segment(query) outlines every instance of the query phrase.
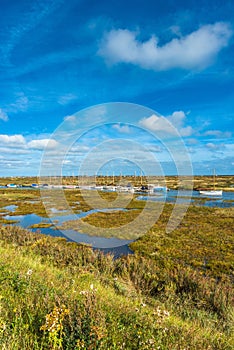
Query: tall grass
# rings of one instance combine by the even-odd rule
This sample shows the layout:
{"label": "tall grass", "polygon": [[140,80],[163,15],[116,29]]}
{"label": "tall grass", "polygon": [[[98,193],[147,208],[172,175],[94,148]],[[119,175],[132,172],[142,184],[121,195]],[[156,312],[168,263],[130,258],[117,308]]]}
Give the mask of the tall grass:
{"label": "tall grass", "polygon": [[233,310],[234,293],[232,280],[229,274],[223,274],[218,277],[179,261],[155,258],[137,253],[136,254],[115,259],[110,255],[105,255],[86,246],[73,243],[67,243],[64,239],[54,238],[15,227],[0,227],[0,345],[2,349],[12,350],[25,349],[170,349],[213,349],[232,350],[234,343]]}

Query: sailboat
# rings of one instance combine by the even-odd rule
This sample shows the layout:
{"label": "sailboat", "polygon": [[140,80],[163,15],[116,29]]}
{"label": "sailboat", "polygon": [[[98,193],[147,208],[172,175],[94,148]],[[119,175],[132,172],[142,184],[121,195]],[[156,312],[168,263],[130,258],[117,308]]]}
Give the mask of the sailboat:
{"label": "sailboat", "polygon": [[198,192],[202,195],[211,196],[222,196],[222,190],[215,190],[215,177],[216,175],[214,170],[213,179],[213,190],[201,190]]}

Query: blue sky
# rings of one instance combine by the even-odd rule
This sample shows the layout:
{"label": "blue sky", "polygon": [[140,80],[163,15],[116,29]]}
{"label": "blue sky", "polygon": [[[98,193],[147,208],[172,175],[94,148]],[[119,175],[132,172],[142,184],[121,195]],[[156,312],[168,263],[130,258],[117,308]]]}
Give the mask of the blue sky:
{"label": "blue sky", "polygon": [[[115,102],[123,102],[141,105],[155,111],[135,120],[126,115],[125,121],[136,126],[118,124],[118,111],[112,112],[104,118],[105,123],[110,122],[113,126],[100,128],[94,137],[93,131],[88,133],[81,141],[76,143],[64,163],[64,173],[69,174],[77,173],[81,159],[99,143],[109,139],[121,138],[144,144],[148,152],[152,152],[161,164],[166,175],[174,172],[175,167],[164,152],[162,146],[150,136],[146,137],[143,130],[154,133],[167,127],[160,116],[164,117],[177,129],[191,159],[194,174],[211,174],[215,167],[217,174],[233,174],[234,158],[233,128],[234,112],[234,5],[233,1],[135,1],[58,1],[37,1],[33,0],[9,1],[2,0],[0,15],[0,176],[15,175],[37,175],[40,170],[40,160],[48,140],[52,138],[49,148],[58,153],[62,140],[54,140],[52,134],[62,124],[66,130],[66,124],[75,115],[77,119],[75,127],[79,129],[80,122],[84,115],[77,113],[84,108],[97,111],[92,106]],[[98,115],[90,113],[88,125],[94,124]]]}

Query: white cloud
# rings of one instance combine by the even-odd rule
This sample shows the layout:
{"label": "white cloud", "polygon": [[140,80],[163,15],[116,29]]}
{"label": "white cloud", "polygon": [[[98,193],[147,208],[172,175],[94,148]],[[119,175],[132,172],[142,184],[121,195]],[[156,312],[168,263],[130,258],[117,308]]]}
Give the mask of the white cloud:
{"label": "white cloud", "polygon": [[9,120],[7,113],[5,113],[0,107],[0,120],[7,121]]}
{"label": "white cloud", "polygon": [[19,111],[26,111],[28,108],[29,104],[29,100],[27,96],[22,92],[20,92],[16,94],[16,99],[14,103],[9,104],[9,105],[7,109],[9,112],[16,113]]}
{"label": "white cloud", "polygon": [[66,105],[73,101],[77,99],[77,96],[76,95],[71,93],[68,93],[59,97],[58,102],[61,105]]}
{"label": "white cloud", "polygon": [[83,145],[75,145],[74,147],[73,145],[69,151],[69,153],[88,153],[86,152],[90,151],[90,147]]}
{"label": "white cloud", "polygon": [[15,147],[15,145],[13,149],[13,147],[6,146],[4,147],[0,146],[0,153],[5,155],[23,155],[30,154],[30,150],[24,149],[26,148],[21,146]]}
{"label": "white cloud", "polygon": [[147,118],[144,118],[139,122],[140,126],[144,127],[152,131],[156,132],[164,132],[172,135],[176,135],[176,130],[180,135],[184,137],[191,136],[194,132],[193,128],[190,126],[186,126],[184,125],[186,121],[186,114],[182,111],[176,111],[171,114],[172,115],[167,116],[167,118],[160,116],[153,115]]}
{"label": "white cloud", "polygon": [[148,151],[153,152],[158,152],[156,153],[161,152],[164,150],[160,147],[155,145],[151,145],[147,146],[147,153]]}
{"label": "white cloud", "polygon": [[190,126],[186,126],[188,127],[181,128],[179,131],[180,135],[184,137],[187,137],[192,135],[193,133],[194,132],[192,127]]}
{"label": "white cloud", "polygon": [[16,110],[19,111],[23,111],[27,110],[29,102],[28,98],[22,93],[21,93],[17,99],[15,103],[15,104],[12,105],[13,108],[14,106]]}
{"label": "white cloud", "polygon": [[214,136],[218,138],[229,138],[233,135],[232,134],[231,132],[223,132],[219,130],[210,130],[204,133],[205,136]]}
{"label": "white cloud", "polygon": [[130,129],[128,125],[125,125],[115,124],[114,123],[113,128],[119,132],[120,133],[129,133],[130,131]]}
{"label": "white cloud", "polygon": [[36,150],[42,150],[46,148],[51,149],[56,149],[54,148],[58,147],[58,142],[52,139],[40,139],[38,140],[33,140],[28,143],[28,148]]}
{"label": "white cloud", "polygon": [[19,135],[0,135],[0,145],[16,146],[21,146],[26,144],[24,137],[22,135],[18,134]]}
{"label": "white cloud", "polygon": [[65,159],[67,160],[63,160],[62,164],[65,165],[71,164],[73,162],[71,160]]}
{"label": "white cloud", "polygon": [[188,35],[183,37],[173,39],[169,42],[162,46],[158,45],[159,39],[153,35],[148,41],[142,42],[137,39],[137,33],[124,29],[113,30],[107,33],[101,42],[98,54],[103,57],[110,64],[121,63],[121,62],[134,64],[146,69],[152,69],[158,71],[176,68],[191,69],[201,69],[210,65],[215,57],[221,49],[228,45],[232,32],[228,24],[223,22],[218,22],[212,25],[205,25]]}
{"label": "white cloud", "polygon": [[187,140],[187,144],[192,145],[197,145],[198,144],[198,140],[194,138],[191,138]]}
{"label": "white cloud", "polygon": [[[46,138],[42,139],[35,139],[28,142],[25,139],[23,135],[17,134],[19,135],[0,135],[0,147],[3,149],[2,147],[19,148],[23,150],[29,149],[34,150],[42,150],[46,147],[49,149],[54,149],[59,146],[58,142],[53,139]],[[10,150],[9,153],[11,152]],[[13,153],[16,151],[12,152]]]}
{"label": "white cloud", "polygon": [[169,121],[176,127],[181,127],[183,124],[186,118],[186,113],[185,115],[184,111],[176,111],[172,113],[168,118]]}
{"label": "white cloud", "polygon": [[148,129],[155,132],[157,131],[161,131],[166,132],[170,134],[175,134],[175,129],[172,125],[172,124],[167,121],[164,117],[160,117],[153,114],[150,117],[141,119],[139,122],[139,125]]}
{"label": "white cloud", "polygon": [[223,144],[215,144],[211,142],[210,142],[205,145],[209,150],[214,151],[219,151],[224,149],[225,147],[225,145]]}

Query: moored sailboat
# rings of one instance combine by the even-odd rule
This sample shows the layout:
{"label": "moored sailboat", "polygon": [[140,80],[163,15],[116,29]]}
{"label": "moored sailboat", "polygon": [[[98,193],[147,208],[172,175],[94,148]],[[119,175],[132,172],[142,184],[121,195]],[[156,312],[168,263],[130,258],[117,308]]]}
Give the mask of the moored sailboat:
{"label": "moored sailboat", "polygon": [[209,196],[222,196],[222,190],[216,190],[215,187],[215,177],[216,175],[214,170],[213,179],[213,190],[201,190],[198,192],[202,195]]}

